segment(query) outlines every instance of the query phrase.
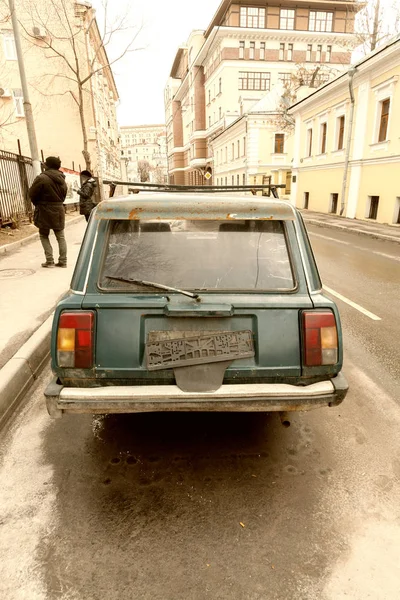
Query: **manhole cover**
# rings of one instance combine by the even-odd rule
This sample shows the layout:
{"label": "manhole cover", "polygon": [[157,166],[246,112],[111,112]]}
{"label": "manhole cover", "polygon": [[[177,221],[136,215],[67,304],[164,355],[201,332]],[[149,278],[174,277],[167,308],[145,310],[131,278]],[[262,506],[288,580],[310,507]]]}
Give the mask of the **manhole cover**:
{"label": "manhole cover", "polygon": [[31,269],[2,269],[4,270],[0,270],[0,279],[15,279],[25,277],[31,275],[35,273],[35,271]]}

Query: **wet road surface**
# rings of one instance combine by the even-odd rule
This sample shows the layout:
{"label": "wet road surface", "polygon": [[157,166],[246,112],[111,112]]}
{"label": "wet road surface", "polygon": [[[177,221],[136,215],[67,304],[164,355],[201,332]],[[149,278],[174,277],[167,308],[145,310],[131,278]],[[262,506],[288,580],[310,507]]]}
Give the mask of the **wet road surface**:
{"label": "wet road surface", "polygon": [[345,372],[352,390],[341,407],[294,415],[290,429],[283,428],[277,415],[243,414],[160,414],[99,417],[67,416],[54,422],[48,418],[41,395],[51,373],[47,368],[32,390],[30,399],[7,432],[3,432],[0,448],[0,599],[166,600],[217,599],[282,600],[393,600],[400,597],[400,427],[399,390],[400,327],[398,322],[400,270],[400,246],[325,229],[309,227],[312,241],[325,286],[381,318],[376,321],[339,299],[346,343]]}

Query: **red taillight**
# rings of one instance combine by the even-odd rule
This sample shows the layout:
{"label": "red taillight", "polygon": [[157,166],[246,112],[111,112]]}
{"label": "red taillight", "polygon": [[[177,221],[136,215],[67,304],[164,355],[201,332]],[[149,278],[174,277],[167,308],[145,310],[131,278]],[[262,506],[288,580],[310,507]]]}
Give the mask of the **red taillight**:
{"label": "red taillight", "polygon": [[330,311],[303,312],[303,361],[305,366],[309,367],[313,366],[332,365],[338,363],[338,342],[336,322],[334,314]]}
{"label": "red taillight", "polygon": [[93,364],[93,341],[94,319],[94,313],[90,311],[84,312],[65,312],[61,313],[58,326],[57,345],[57,360],[58,366],[66,368],[92,368]]}

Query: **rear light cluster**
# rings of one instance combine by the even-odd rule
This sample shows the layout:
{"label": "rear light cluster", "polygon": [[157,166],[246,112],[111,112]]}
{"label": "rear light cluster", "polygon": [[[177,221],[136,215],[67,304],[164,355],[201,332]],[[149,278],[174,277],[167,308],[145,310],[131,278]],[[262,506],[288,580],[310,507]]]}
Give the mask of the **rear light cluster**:
{"label": "rear light cluster", "polygon": [[303,312],[303,361],[305,366],[310,367],[314,366],[333,365],[338,362],[338,341],[336,321],[333,312],[328,311],[321,311]]}
{"label": "rear light cluster", "polygon": [[57,339],[57,362],[59,367],[68,368],[81,368],[83,369],[92,368],[93,364],[94,319],[94,313],[90,311],[84,312],[65,312],[61,313],[59,321]]}

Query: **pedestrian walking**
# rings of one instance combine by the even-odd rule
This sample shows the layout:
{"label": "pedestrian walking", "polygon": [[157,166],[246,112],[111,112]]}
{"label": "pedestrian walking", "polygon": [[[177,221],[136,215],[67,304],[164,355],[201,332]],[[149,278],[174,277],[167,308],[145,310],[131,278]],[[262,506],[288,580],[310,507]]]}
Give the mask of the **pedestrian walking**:
{"label": "pedestrian walking", "polygon": [[[58,157],[50,156],[45,160],[45,172],[36,177],[29,191],[30,198],[35,207],[34,216],[34,224],[39,230],[39,235],[45,254],[46,262],[42,263],[42,267],[47,268],[58,267],[67,268],[67,246],[64,233],[65,225],[65,212],[64,203],[67,192],[67,185],[65,179],[65,175],[60,171],[61,161]],[[59,251],[59,258],[57,263],[54,262],[53,249],[49,239],[50,230],[54,231],[58,243]]]}
{"label": "pedestrian walking", "polygon": [[76,192],[80,197],[80,214],[85,216],[86,221],[88,222],[91,213],[93,209],[96,205],[93,201],[95,190],[97,186],[97,182],[93,177],[90,171],[85,170],[80,173],[81,184],[81,188]]}

